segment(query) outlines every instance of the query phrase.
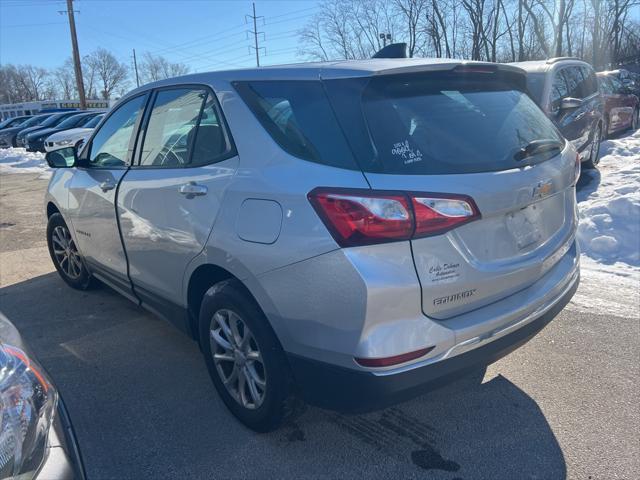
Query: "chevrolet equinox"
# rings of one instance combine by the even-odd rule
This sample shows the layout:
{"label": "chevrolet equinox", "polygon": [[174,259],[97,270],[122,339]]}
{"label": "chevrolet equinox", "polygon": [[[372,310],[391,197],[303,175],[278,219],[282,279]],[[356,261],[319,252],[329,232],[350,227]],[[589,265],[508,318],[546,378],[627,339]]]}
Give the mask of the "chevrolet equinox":
{"label": "chevrolet equinox", "polygon": [[470,369],[485,366],[515,349],[539,332],[568,302],[579,284],[575,187],[581,164],[576,152],[527,94],[525,72],[514,66],[450,60],[372,59],[194,74],[146,85],[125,96],[102,120],[79,152],[70,147],[47,153],[48,164],[56,168],[46,194],[47,238],[51,257],[62,279],[75,289],[88,289],[96,279],[172,323],[198,342],[213,382],[226,407],[244,424],[260,432],[278,427],[296,396],[326,407],[343,410],[368,410],[405,399]]}

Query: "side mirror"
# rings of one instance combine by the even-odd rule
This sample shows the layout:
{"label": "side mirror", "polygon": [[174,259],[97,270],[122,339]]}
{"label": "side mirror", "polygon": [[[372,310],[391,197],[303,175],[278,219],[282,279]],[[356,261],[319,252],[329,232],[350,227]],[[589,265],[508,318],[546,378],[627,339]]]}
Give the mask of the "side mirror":
{"label": "side mirror", "polygon": [[570,97],[566,97],[561,100],[560,109],[561,110],[567,110],[579,108],[582,104],[584,100],[576,98]]}
{"label": "side mirror", "polygon": [[77,162],[77,153],[75,147],[66,147],[61,149],[49,152],[45,155],[45,159],[48,165],[53,168],[70,168],[75,166]]}

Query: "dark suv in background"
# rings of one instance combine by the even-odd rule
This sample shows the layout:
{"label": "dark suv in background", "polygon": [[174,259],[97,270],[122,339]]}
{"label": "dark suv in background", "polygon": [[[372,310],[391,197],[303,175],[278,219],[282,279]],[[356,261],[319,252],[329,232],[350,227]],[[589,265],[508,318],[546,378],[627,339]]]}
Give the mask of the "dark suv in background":
{"label": "dark suv in background", "polygon": [[585,168],[596,168],[599,161],[599,144],[604,132],[604,103],[599,91],[594,69],[587,63],[576,59],[563,57],[539,61],[518,62],[513,64],[527,71],[527,85],[529,93],[539,106],[554,123],[567,140],[571,142],[579,153]]}
{"label": "dark suv in background", "polygon": [[640,100],[629,87],[621,82],[618,75],[613,72],[598,72],[597,76],[601,93],[605,104],[604,131],[604,136],[607,137],[614,133],[628,129],[634,130],[638,128],[639,123],[640,105]]}

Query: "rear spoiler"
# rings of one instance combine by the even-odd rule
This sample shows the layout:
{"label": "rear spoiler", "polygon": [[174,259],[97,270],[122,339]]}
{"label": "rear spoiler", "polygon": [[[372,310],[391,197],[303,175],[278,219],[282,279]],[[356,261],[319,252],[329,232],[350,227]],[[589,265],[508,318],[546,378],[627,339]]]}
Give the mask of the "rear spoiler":
{"label": "rear spoiler", "polygon": [[527,92],[526,75],[526,71],[522,68],[511,65],[489,62],[444,60],[436,63],[419,63],[393,68],[383,69],[376,72],[371,76],[379,76],[418,73],[452,72],[472,76],[476,78],[486,76],[488,81],[493,77],[497,77],[501,80],[511,83],[519,90]]}

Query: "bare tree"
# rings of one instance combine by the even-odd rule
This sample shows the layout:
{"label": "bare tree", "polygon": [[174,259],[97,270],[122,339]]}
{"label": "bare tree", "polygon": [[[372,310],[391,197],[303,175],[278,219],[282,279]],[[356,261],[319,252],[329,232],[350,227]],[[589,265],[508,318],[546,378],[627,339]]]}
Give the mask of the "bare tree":
{"label": "bare tree", "polygon": [[91,76],[99,82],[101,87],[100,94],[103,99],[109,99],[114,91],[121,87],[127,82],[128,70],[127,66],[123,63],[119,62],[113,54],[104,48],[99,48],[85,57],[85,63],[89,71],[87,76]]}
{"label": "bare tree", "polygon": [[189,72],[189,68],[185,65],[180,63],[173,63],[161,56],[155,56],[148,52],[146,52],[140,65],[143,81],[146,83],[156,81],[167,78],[183,75]]}
{"label": "bare tree", "polygon": [[404,23],[407,28],[406,36],[407,40],[409,57],[413,57],[418,43],[422,34],[424,33],[424,29],[420,28],[420,22],[424,13],[427,11],[427,0],[395,0],[395,4],[402,14],[404,18]]}
{"label": "bare tree", "polygon": [[68,58],[61,67],[57,68],[53,73],[53,76],[57,85],[61,97],[65,99],[71,99],[76,97],[76,82],[74,72],[74,67],[71,58]]}

